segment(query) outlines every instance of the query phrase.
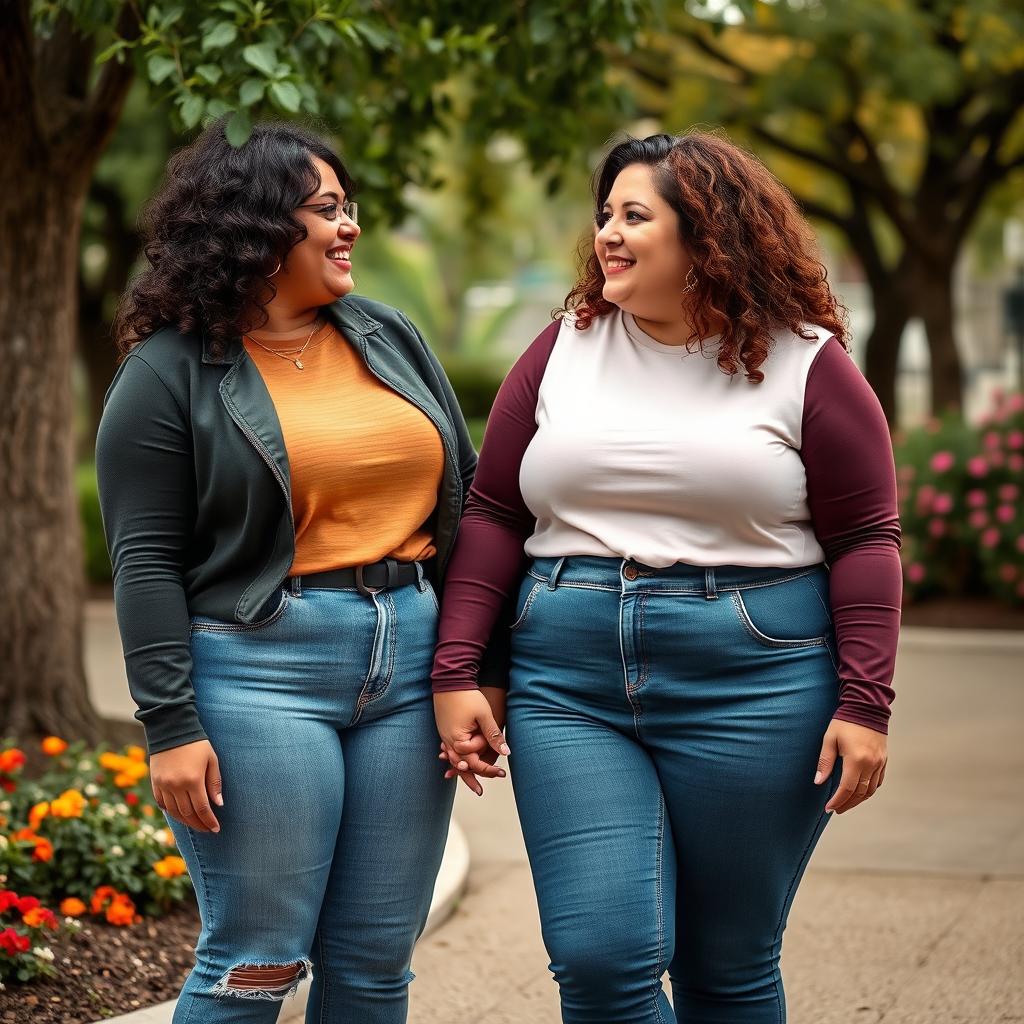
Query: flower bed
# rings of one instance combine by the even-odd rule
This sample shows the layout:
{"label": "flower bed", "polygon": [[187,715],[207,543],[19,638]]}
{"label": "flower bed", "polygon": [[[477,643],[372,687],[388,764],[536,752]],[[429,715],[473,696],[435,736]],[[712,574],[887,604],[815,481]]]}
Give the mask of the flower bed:
{"label": "flower bed", "polygon": [[47,941],[61,932],[76,931],[79,919],[91,915],[119,928],[140,923],[145,915],[158,916],[181,904],[192,892],[185,866],[147,784],[148,769],[143,749],[131,745],[119,753],[101,748],[90,751],[83,742],[70,745],[58,737],[47,737],[41,744],[48,763],[39,777],[23,779],[24,751],[8,745],[0,753],[0,981],[24,982],[54,972],[53,955]]}
{"label": "flower bed", "polygon": [[1024,484],[1024,394],[997,395],[995,406],[975,428],[954,417],[934,421],[914,431],[896,433],[894,440],[902,527],[905,595],[909,602],[943,595],[990,594],[1009,604],[1024,605],[1024,522],[1020,500]]}

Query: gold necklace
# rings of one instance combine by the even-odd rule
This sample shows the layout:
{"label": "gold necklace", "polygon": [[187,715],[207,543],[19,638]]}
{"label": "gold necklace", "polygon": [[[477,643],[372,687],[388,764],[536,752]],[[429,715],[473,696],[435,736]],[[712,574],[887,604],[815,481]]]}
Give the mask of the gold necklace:
{"label": "gold necklace", "polygon": [[326,322],[320,324],[320,318],[316,317],[313,323],[313,328],[306,340],[300,347],[289,349],[273,349],[263,344],[256,338],[248,334],[243,336],[265,351],[294,363],[295,367],[300,370],[304,370],[304,364],[300,358],[315,336],[326,326]]}

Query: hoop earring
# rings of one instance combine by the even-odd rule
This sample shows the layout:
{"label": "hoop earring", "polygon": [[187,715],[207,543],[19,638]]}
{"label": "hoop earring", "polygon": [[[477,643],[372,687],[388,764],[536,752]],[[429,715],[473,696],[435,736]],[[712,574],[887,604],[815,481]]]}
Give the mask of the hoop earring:
{"label": "hoop earring", "polygon": [[692,265],[691,265],[686,276],[683,292],[685,294],[689,293],[696,289],[699,282],[696,274]]}
{"label": "hoop earring", "polygon": [[279,259],[275,268],[267,277],[268,279],[273,277],[280,271],[282,264]]}

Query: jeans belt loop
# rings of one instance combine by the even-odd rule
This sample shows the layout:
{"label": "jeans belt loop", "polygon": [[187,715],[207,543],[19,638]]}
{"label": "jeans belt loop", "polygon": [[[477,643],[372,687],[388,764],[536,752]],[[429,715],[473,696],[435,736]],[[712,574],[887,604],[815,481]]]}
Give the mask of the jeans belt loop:
{"label": "jeans belt loop", "polygon": [[420,561],[415,561],[415,565],[417,577],[416,585],[419,592],[425,592],[427,588],[427,584],[425,580],[423,566]]}
{"label": "jeans belt loop", "polygon": [[547,587],[551,592],[556,589],[558,579],[567,558],[563,555],[555,564],[548,578]]}
{"label": "jeans belt loop", "polygon": [[705,582],[706,600],[718,600],[718,593],[716,588],[715,571],[713,567],[707,567],[705,570]]}
{"label": "jeans belt loop", "polygon": [[301,582],[302,578],[299,574],[290,578],[290,590],[293,597],[301,597],[302,591],[302,586]]}

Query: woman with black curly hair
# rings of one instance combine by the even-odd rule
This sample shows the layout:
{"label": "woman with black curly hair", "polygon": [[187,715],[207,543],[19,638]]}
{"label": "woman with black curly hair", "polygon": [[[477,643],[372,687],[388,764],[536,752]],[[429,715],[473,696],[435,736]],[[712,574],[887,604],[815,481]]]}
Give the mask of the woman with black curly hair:
{"label": "woman with black curly hair", "polygon": [[[490,414],[480,463],[450,567],[433,675],[442,754],[475,790],[491,773],[501,736],[491,724],[493,702],[477,692],[477,667],[504,601],[516,595],[508,715],[511,771],[553,972],[560,986],[563,1020],[580,1024],[780,1024],[786,1017],[778,962],[786,919],[802,873],[832,811],[844,813],[872,796],[884,778],[901,583],[893,458],[880,406],[848,355],[844,321],[793,199],[755,158],[715,136],[697,134],[626,140],[613,149],[595,178],[596,228],[578,283],[559,319],[540,334],[509,374]],[[661,988],[666,969],[672,982],[673,1007]]]}
{"label": "woman with black curly hair", "polygon": [[195,963],[177,1003],[174,1022],[276,1021],[281,1000],[312,972],[308,1020],[392,1024],[405,1020],[412,947],[424,924],[447,833],[454,786],[431,766],[437,740],[430,699],[429,670],[436,635],[437,597],[477,459],[450,385],[423,338],[400,311],[351,295],[353,248],[359,236],[352,181],[335,153],[319,139],[292,125],[261,123],[237,150],[218,121],[170,161],[164,186],[148,208],[145,249],[148,266],[129,287],[117,316],[116,337],[125,357],[107,397],[97,441],[97,471],[129,683],[147,737],[153,788],[190,870],[202,918]]}

